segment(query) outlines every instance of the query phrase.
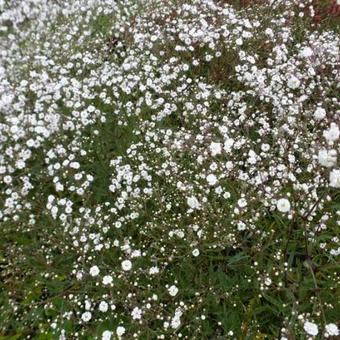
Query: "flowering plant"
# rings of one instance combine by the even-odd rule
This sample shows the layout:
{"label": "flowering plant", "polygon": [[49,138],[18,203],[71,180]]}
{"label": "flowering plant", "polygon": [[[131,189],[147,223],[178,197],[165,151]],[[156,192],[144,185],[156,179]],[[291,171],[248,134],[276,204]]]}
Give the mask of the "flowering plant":
{"label": "flowering plant", "polygon": [[340,122],[339,99],[339,33],[332,20],[310,20],[317,15],[315,1],[277,0],[254,1],[76,0],[64,1],[46,0],[0,1],[0,219],[2,234],[0,243],[1,311],[0,334],[6,337],[42,339],[239,339],[289,339],[339,336],[339,269],[340,181],[339,154]]}

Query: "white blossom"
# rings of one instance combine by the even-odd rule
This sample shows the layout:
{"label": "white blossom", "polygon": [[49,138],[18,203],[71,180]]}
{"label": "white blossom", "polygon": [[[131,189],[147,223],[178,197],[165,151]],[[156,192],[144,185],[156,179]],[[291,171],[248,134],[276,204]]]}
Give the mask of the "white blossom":
{"label": "white blossom", "polygon": [[87,311],[83,313],[81,317],[84,322],[88,322],[90,321],[92,317],[92,313],[88,311]]}
{"label": "white blossom", "polygon": [[140,320],[142,317],[142,310],[140,308],[136,307],[132,310],[131,314],[132,318],[132,319],[136,320]]}
{"label": "white blossom", "polygon": [[217,179],[215,175],[213,174],[209,174],[206,179],[207,179],[207,181],[210,186],[214,186],[217,182]]}
{"label": "white blossom", "polygon": [[113,279],[111,275],[105,275],[102,280],[102,281],[104,285],[108,285],[112,283],[113,281]]}
{"label": "white blossom", "polygon": [[313,54],[313,50],[309,47],[305,47],[301,50],[300,54],[302,57],[307,58],[312,56]]}
{"label": "white blossom", "polygon": [[125,271],[130,271],[132,267],[132,262],[129,260],[124,260],[121,264],[122,269]]}
{"label": "white blossom", "polygon": [[319,162],[322,166],[329,167],[336,165],[337,159],[337,154],[336,150],[333,149],[329,150],[323,149],[319,151],[318,158]]}
{"label": "white blossom", "polygon": [[315,323],[307,321],[304,324],[304,330],[305,330],[307,334],[314,336],[316,336],[317,335],[319,331],[318,332],[318,327]]}
{"label": "white blossom", "polygon": [[315,111],[313,117],[317,120],[321,120],[325,118],[326,116],[326,110],[324,108],[320,107],[318,107]]}
{"label": "white blossom", "polygon": [[295,76],[291,76],[288,80],[287,84],[289,88],[294,89],[300,88],[299,87],[301,83],[300,80],[296,77]]}
{"label": "white blossom", "polygon": [[200,209],[200,204],[196,197],[195,196],[191,196],[187,198],[187,202],[188,206],[192,209]]}
{"label": "white blossom", "polygon": [[94,277],[99,275],[100,270],[99,270],[98,266],[94,265],[96,266],[92,266],[90,269],[90,275]]}
{"label": "white blossom", "polygon": [[126,331],[125,327],[121,326],[118,326],[116,330],[116,333],[118,337],[121,337]]}
{"label": "white blossom", "polygon": [[196,248],[192,251],[192,255],[195,257],[199,256],[200,253],[198,249]]}
{"label": "white blossom", "polygon": [[99,305],[99,310],[104,313],[108,311],[108,307],[109,307],[108,303],[105,301],[101,301]]}
{"label": "white blossom", "polygon": [[178,288],[174,285],[173,285],[169,287],[168,291],[170,295],[174,297],[175,296],[176,296],[178,292]]}
{"label": "white blossom", "polygon": [[110,340],[112,336],[112,332],[108,330],[105,330],[102,334],[102,340]]}
{"label": "white blossom", "polygon": [[337,325],[333,323],[330,323],[326,325],[325,328],[326,331],[329,336],[338,336],[339,334],[339,330]]}
{"label": "white blossom", "polygon": [[291,207],[291,205],[288,199],[284,198],[282,198],[277,201],[277,207],[278,211],[283,212],[281,213],[286,213],[290,211]]}
{"label": "white blossom", "polygon": [[221,143],[217,142],[211,142],[210,147],[210,151],[212,156],[215,156],[221,154],[222,148],[222,147]]}
{"label": "white blossom", "polygon": [[332,122],[329,129],[324,131],[323,134],[323,135],[328,142],[333,142],[337,140],[339,138],[340,132],[338,125],[336,123]]}
{"label": "white blossom", "polygon": [[340,188],[340,169],[335,169],[331,170],[329,180],[331,188],[332,187],[336,188]]}

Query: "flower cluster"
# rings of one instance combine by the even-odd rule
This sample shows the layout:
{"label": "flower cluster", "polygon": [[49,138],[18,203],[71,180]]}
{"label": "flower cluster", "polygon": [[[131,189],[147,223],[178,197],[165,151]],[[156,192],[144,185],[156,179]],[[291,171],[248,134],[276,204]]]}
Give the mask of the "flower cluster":
{"label": "flower cluster", "polygon": [[340,253],[339,225],[340,147],[339,72],[340,38],[332,28],[316,29],[304,14],[313,1],[270,0],[239,8],[236,1],[92,0],[81,1],[27,0],[11,5],[0,0],[0,172],[0,219],[4,236],[1,246],[5,255],[0,257],[0,275],[6,289],[1,294],[3,320],[0,333],[11,335],[14,327],[21,336],[70,338],[129,339],[212,339],[272,337],[287,339],[298,337],[339,336],[336,312],[340,307],[334,296],[339,278],[336,262]]}

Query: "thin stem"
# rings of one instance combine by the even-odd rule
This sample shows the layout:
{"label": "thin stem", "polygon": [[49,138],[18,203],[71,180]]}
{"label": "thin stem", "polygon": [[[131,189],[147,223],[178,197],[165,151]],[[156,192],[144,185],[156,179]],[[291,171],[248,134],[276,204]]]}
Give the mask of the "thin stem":
{"label": "thin stem", "polygon": [[317,282],[312,264],[310,259],[307,259],[307,264],[310,270],[312,276],[315,289],[315,293],[318,299],[319,304],[321,312],[324,325],[326,325],[326,319],[325,314],[320,296],[319,292],[319,288]]}

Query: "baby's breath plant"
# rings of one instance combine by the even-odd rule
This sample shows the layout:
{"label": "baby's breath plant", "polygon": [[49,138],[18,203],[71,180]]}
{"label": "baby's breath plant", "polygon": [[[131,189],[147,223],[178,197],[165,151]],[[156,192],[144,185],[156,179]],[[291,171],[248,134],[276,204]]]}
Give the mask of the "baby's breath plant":
{"label": "baby's breath plant", "polygon": [[339,1],[283,0],[244,1],[186,0],[32,0],[12,1],[0,0],[0,226],[0,339],[335,339],[339,337],[340,174],[339,159],[340,118],[339,99]]}

